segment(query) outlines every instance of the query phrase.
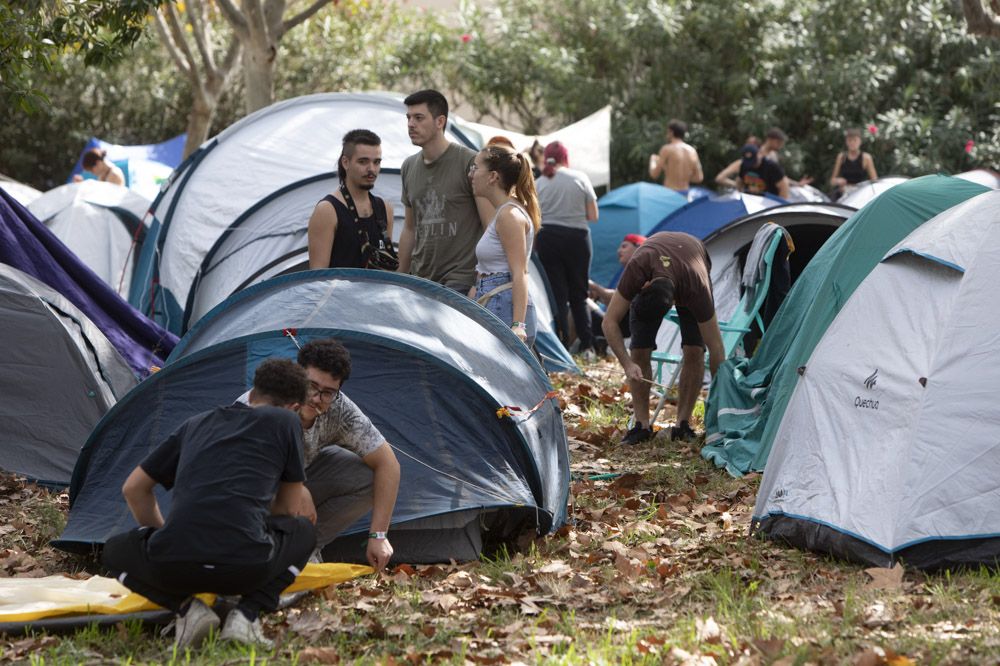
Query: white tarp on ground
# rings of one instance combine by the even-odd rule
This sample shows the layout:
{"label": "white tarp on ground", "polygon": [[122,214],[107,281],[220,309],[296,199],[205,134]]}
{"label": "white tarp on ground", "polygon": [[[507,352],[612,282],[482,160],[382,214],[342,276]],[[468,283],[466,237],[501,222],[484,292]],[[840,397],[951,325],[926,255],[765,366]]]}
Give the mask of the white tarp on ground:
{"label": "white tarp on ground", "polygon": [[854,292],[816,346],[799,379],[771,448],[754,513],[755,519],[788,515],[859,539],[889,553],[924,540],[1000,535],[1000,484],[1000,353],[1000,191],[979,195],[936,216],[897,244]]}
{"label": "white tarp on ground", "polygon": [[502,135],[510,139],[519,151],[526,151],[536,139],[543,145],[558,140],[566,146],[569,156],[570,166],[586,173],[595,187],[608,186],[610,181],[611,106],[606,106],[596,112],[572,124],[549,134],[533,136],[483,124],[457,119],[456,122],[462,130],[479,136],[469,137],[481,145],[494,136]]}
{"label": "white tarp on ground", "polygon": [[[251,207],[270,198],[280,190],[310,178],[336,171],[343,135],[351,129],[366,128],[378,133],[382,141],[382,167],[384,171],[399,170],[405,158],[418,151],[408,137],[404,106],[399,96],[379,93],[357,94],[326,93],[300,97],[275,104],[242,119],[202,146],[202,154],[176,173],[173,181],[156,205],[155,214],[164,226],[159,266],[160,286],[169,290],[181,308],[185,305],[194,278],[206,255],[226,229]],[[459,138],[449,124],[448,139],[458,142]],[[401,202],[390,200],[397,212],[402,215]],[[179,330],[175,322],[169,322],[170,330]]]}
{"label": "white tarp on ground", "polygon": [[138,244],[144,234],[137,233],[151,202],[132,190],[116,185],[95,180],[86,180],[80,182],[67,184],[48,191],[28,206],[29,211],[42,222],[94,272],[121,295],[127,298],[131,282],[134,263],[139,251]]}

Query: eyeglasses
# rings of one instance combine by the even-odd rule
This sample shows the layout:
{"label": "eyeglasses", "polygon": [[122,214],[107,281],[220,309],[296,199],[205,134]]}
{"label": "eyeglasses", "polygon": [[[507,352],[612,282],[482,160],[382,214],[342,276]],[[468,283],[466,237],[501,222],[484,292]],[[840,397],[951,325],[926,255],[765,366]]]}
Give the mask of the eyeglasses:
{"label": "eyeglasses", "polygon": [[339,399],[341,393],[340,389],[325,389],[310,380],[308,392],[309,397],[319,397],[321,401],[329,403]]}

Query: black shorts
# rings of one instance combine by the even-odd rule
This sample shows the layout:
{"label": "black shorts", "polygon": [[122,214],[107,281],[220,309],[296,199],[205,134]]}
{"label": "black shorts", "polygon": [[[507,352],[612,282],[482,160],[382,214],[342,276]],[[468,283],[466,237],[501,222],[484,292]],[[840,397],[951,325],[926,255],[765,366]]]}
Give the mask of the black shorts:
{"label": "black shorts", "polygon": [[[656,335],[663,321],[666,311],[655,317],[644,319],[637,317],[634,307],[630,307],[629,318],[631,332],[630,349],[656,349]],[[687,308],[677,307],[682,346],[692,346],[705,347],[696,319]]]}

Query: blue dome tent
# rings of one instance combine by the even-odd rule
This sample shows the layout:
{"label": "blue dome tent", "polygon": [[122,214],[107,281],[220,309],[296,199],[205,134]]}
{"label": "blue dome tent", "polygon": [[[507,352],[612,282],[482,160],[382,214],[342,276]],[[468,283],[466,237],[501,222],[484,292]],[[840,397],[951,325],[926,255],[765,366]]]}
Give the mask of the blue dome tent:
{"label": "blue dome tent", "polygon": [[647,182],[639,182],[622,186],[607,193],[598,200],[599,222],[590,226],[593,248],[590,276],[592,280],[600,284],[607,284],[620,268],[615,251],[626,234],[648,235],[649,231],[669,214],[687,204],[688,198],[663,186]]}
{"label": "blue dome tent", "polygon": [[[565,522],[569,476],[568,447],[561,417],[548,380],[528,350],[502,322],[467,299],[436,284],[410,276],[374,271],[340,269],[291,273],[242,290],[204,316],[180,342],[165,367],[119,402],[97,426],[81,452],[70,490],[71,510],[66,529],[55,545],[68,550],[87,550],[133,524],[119,491],[122,481],[153,445],[190,415],[231,401],[247,389],[257,365],[270,356],[295,357],[297,344],[318,337],[336,337],[352,354],[352,373],[345,390],[393,445],[402,468],[402,480],[391,530],[397,561],[422,562],[471,559],[527,529],[545,534]],[[363,519],[325,551],[326,558],[361,560],[367,523]],[[159,501],[169,511],[169,498],[165,493]]]}

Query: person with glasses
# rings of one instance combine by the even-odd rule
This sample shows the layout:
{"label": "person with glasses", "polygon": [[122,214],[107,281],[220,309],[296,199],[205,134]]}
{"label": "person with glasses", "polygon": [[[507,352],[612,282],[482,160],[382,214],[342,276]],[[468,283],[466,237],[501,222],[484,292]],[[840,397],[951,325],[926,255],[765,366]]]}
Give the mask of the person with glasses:
{"label": "person with glasses", "polygon": [[[307,398],[297,411],[303,430],[303,444],[306,478],[301,511],[305,515],[314,505],[316,516],[317,559],[321,559],[321,550],[354,523],[371,510],[371,519],[365,559],[378,571],[383,570],[391,558],[393,550],[387,535],[399,486],[400,468],[392,448],[371,421],[341,389],[351,373],[351,356],[342,344],[332,338],[306,342],[298,352],[297,362],[305,369],[308,381]],[[245,402],[246,393],[239,400]]]}

